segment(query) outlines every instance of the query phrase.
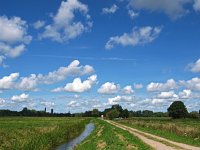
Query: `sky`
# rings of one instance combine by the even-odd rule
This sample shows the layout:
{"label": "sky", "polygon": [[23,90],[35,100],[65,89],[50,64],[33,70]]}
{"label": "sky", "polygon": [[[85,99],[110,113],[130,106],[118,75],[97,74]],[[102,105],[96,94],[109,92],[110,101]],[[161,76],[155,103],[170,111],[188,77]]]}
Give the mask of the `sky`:
{"label": "sky", "polygon": [[200,110],[200,6],[200,0],[109,0],[105,1],[89,0],[44,0],[40,1],[26,0],[0,0],[0,109],[20,110],[24,107],[31,109],[42,110],[46,107],[49,112],[52,107],[55,112],[83,112],[87,110],[97,109],[102,110],[110,107],[115,104],[119,104],[124,108],[135,111],[140,110],[149,110],[166,112],[170,104],[174,101],[180,100],[184,102],[189,111]]}

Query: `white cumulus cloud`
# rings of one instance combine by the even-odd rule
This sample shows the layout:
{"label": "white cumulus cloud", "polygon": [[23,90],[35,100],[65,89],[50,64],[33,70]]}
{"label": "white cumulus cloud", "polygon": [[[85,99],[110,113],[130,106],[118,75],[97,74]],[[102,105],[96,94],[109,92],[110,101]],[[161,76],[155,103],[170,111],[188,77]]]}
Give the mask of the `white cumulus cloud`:
{"label": "white cumulus cloud", "polygon": [[159,106],[163,105],[166,101],[166,99],[161,99],[155,98],[151,100],[151,103],[154,105],[158,105]]}
{"label": "white cumulus cloud", "polygon": [[177,94],[176,95],[174,91],[170,91],[168,92],[162,92],[156,96],[158,97],[156,98],[163,99],[178,99],[179,98]]}
{"label": "white cumulus cloud", "polygon": [[15,89],[26,91],[35,91],[38,85],[47,84],[53,84],[58,82],[64,80],[69,77],[85,75],[94,72],[94,71],[93,67],[88,65],[82,66],[78,60],[74,60],[67,66],[58,68],[57,70],[50,72],[49,73],[45,75],[41,74],[31,74],[31,75],[27,77],[23,77],[19,78],[19,73],[13,73],[0,79],[0,90],[4,90]]}
{"label": "white cumulus cloud", "polygon": [[200,91],[200,78],[196,77],[194,78],[193,78],[189,80],[185,81],[186,80],[181,80],[180,82],[180,86],[181,85],[185,87],[190,90],[199,91]]}
{"label": "white cumulus cloud", "polygon": [[159,35],[162,29],[162,27],[155,27],[145,26],[147,27],[136,28],[135,27],[131,33],[124,33],[123,35],[119,36],[114,36],[109,39],[105,46],[106,49],[112,49],[115,45],[130,46],[134,46],[149,43],[156,39]]}
{"label": "white cumulus cloud", "polygon": [[175,79],[170,79],[165,83],[157,83],[151,82],[151,83],[147,85],[147,91],[151,92],[158,91],[166,91],[176,89],[178,85],[177,84],[174,80]]}
{"label": "white cumulus cloud", "polygon": [[103,94],[113,94],[117,93],[120,89],[120,88],[121,87],[113,82],[107,82],[102,85],[101,86],[98,90],[98,93]]}
{"label": "white cumulus cloud", "polygon": [[30,43],[32,39],[32,38],[27,32],[28,26],[26,22],[19,17],[15,17],[9,18],[5,16],[0,16],[0,54],[6,57],[12,57],[12,58],[20,56],[24,51],[26,49],[26,45]]}
{"label": "white cumulus cloud", "polygon": [[23,102],[28,100],[29,99],[29,95],[24,93],[20,94],[22,95],[16,95],[12,96],[11,100],[18,102]]}
{"label": "white cumulus cloud", "polygon": [[126,94],[130,94],[134,93],[134,89],[133,91],[132,86],[128,85],[129,86],[125,86],[123,89],[124,93]]}
{"label": "white cumulus cloud", "polygon": [[129,103],[134,101],[134,97],[132,96],[118,96],[120,95],[117,96],[112,98],[108,98],[108,103],[109,105],[113,105],[121,103],[128,102]]}
{"label": "white cumulus cloud", "polygon": [[8,76],[4,76],[4,77],[0,79],[0,90],[4,90],[11,89],[15,87],[15,83],[17,82],[14,82],[18,79],[19,75],[19,73],[13,73]]}
{"label": "white cumulus cloud", "polygon": [[79,102],[75,101],[70,101],[67,105],[68,107],[72,107],[72,108],[76,107],[80,107],[81,105]]}
{"label": "white cumulus cloud", "polygon": [[19,86],[20,89],[29,90],[34,90],[38,85],[39,84],[52,84],[63,80],[71,76],[75,76],[89,74],[93,72],[94,71],[93,67],[88,65],[82,66],[80,66],[80,62],[77,60],[73,60],[69,65],[65,67],[61,67],[56,70],[52,72],[50,72],[46,75],[38,74],[39,75],[32,74],[28,77],[25,77],[21,78],[21,81],[18,86]]}
{"label": "white cumulus cloud", "polygon": [[[88,6],[77,0],[68,0],[66,1],[62,1],[61,4],[60,8],[58,9],[57,14],[53,16],[53,23],[45,26],[45,30],[40,36],[41,39],[46,38],[48,38],[54,41],[61,42],[67,41],[73,39],[90,30],[92,26],[91,18],[87,11],[89,11]],[[82,15],[85,19],[84,20],[86,21],[78,21],[80,20],[78,15]],[[80,13],[77,15],[78,11]]]}
{"label": "white cumulus cloud", "polygon": [[187,99],[191,98],[192,94],[192,91],[187,89],[185,89],[181,92],[179,92],[179,95],[180,99]]}
{"label": "white cumulus cloud", "polygon": [[93,75],[91,76],[86,80],[82,82],[80,78],[75,78],[72,83],[67,83],[64,88],[57,88],[52,90],[52,92],[59,92],[63,91],[68,92],[75,92],[80,93],[85,92],[91,89],[94,84],[96,83],[97,79],[97,75]]}

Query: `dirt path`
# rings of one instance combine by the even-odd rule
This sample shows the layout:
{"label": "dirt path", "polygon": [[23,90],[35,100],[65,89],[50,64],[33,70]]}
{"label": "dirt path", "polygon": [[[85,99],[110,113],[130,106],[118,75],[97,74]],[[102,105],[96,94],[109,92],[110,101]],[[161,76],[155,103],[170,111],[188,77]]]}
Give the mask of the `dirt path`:
{"label": "dirt path", "polygon": [[134,135],[140,139],[145,143],[149,145],[156,150],[200,150],[200,148],[198,147],[192,146],[185,144],[171,141],[167,139],[157,136],[144,132],[141,131],[133,128],[129,127],[126,126],[112,121],[107,120],[105,121],[113,125],[129,132]]}

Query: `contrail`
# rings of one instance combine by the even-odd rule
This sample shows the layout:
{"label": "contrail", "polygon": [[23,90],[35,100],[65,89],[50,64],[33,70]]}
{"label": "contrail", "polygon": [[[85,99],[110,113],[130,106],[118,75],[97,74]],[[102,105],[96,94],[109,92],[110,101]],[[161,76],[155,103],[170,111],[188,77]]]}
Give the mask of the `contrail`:
{"label": "contrail", "polygon": [[62,58],[75,59],[90,60],[98,61],[96,60],[103,61],[101,60],[110,61],[134,61],[135,63],[136,59],[126,58],[112,57],[103,57],[99,58],[95,57],[81,57],[67,56],[52,55],[29,55],[27,56],[36,57],[41,57],[56,58]]}

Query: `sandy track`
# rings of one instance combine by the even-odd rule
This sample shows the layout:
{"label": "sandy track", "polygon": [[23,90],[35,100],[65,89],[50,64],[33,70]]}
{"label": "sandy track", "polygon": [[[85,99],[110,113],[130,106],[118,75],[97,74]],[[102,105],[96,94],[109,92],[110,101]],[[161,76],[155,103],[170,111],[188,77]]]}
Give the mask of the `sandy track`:
{"label": "sandy track", "polygon": [[156,150],[200,150],[200,147],[191,146],[186,144],[176,142],[172,141],[169,140],[161,137],[150,134],[136,129],[130,127],[108,120],[105,121],[113,125],[129,132],[134,135],[140,139],[145,143],[149,145]]}

